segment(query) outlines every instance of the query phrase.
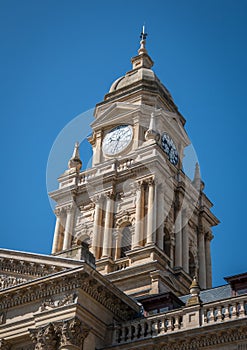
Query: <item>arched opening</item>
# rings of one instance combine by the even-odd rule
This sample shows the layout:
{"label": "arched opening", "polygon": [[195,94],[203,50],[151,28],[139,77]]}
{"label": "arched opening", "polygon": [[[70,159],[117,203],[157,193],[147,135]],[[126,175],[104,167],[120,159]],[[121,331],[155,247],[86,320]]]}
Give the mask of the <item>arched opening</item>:
{"label": "arched opening", "polygon": [[195,260],[194,256],[190,250],[189,255],[189,273],[191,277],[192,275],[192,277],[196,275],[196,267]]}
{"label": "arched opening", "polygon": [[120,254],[120,258],[122,258],[126,256],[125,252],[131,250],[131,243],[132,239],[131,228],[130,230],[131,225],[130,224],[123,227],[121,234],[121,239]]}
{"label": "arched opening", "polygon": [[168,231],[165,229],[164,235],[163,238],[163,250],[168,257],[171,257],[171,237]]}

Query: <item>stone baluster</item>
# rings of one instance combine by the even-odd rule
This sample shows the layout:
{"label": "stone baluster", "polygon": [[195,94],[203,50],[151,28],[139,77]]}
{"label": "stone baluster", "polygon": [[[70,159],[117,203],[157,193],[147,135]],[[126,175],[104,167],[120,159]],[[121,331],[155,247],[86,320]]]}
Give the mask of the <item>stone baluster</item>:
{"label": "stone baluster", "polygon": [[237,317],[237,306],[235,302],[232,306],[231,318],[233,319]]}
{"label": "stone baluster", "polygon": [[160,325],[160,334],[164,334],[166,331],[166,321],[164,317],[162,317],[160,321],[161,322]]}
{"label": "stone baluster", "polygon": [[166,321],[167,325],[166,330],[167,328],[167,332],[170,332],[173,328],[172,321],[171,317],[168,317]]}
{"label": "stone baluster", "polygon": [[224,306],[225,310],[224,315],[224,319],[225,321],[229,320],[230,316],[229,311],[229,305],[226,305]]}
{"label": "stone baluster", "polygon": [[102,257],[109,257],[111,256],[112,246],[112,240],[113,214],[114,200],[114,196],[112,192],[108,192],[106,195],[106,207],[105,222],[104,229],[103,246],[103,250]]}
{"label": "stone baluster", "polygon": [[136,196],[136,208],[135,227],[135,231],[133,236],[132,237],[132,249],[139,248],[143,239],[143,229],[142,220],[143,220],[142,216],[143,206],[144,204],[142,200],[143,198],[143,186],[142,182],[139,182],[135,184]]}
{"label": "stone baluster", "polygon": [[241,300],[239,304],[239,316],[240,318],[245,317],[245,304],[244,300]]}
{"label": "stone baluster", "polygon": [[209,308],[208,313],[208,323],[210,323],[214,322],[215,318],[214,313],[214,308],[210,307],[212,308]]}
{"label": "stone baluster", "polygon": [[67,250],[67,249],[71,248],[72,234],[73,230],[74,212],[74,204],[71,204],[66,207],[66,213],[67,213],[65,226],[64,237],[63,246],[63,250]]}
{"label": "stone baluster", "polygon": [[100,258],[99,253],[99,249],[101,245],[101,235],[102,225],[101,227],[102,221],[102,210],[101,206],[102,204],[102,200],[101,196],[97,196],[92,200],[94,200],[95,206],[94,219],[93,228],[92,247],[92,252],[97,260],[98,259]]}

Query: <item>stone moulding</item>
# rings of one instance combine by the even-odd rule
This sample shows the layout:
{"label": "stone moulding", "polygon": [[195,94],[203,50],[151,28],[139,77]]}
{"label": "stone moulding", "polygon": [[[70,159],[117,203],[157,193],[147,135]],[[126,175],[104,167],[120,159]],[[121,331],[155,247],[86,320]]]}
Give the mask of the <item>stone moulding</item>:
{"label": "stone moulding", "polygon": [[[213,333],[214,332],[209,333],[191,336],[186,335],[186,338],[180,340],[178,339],[174,342],[170,344],[162,345],[157,349],[162,350],[195,350],[210,346],[237,344],[239,341],[243,341],[247,340],[247,326],[242,326],[231,328],[230,327],[224,330],[219,330]],[[222,347],[218,349],[223,349]]]}
{"label": "stone moulding", "polygon": [[[53,296],[66,293],[66,294],[73,293],[78,289],[82,290],[109,310],[121,319],[125,320],[134,315],[139,310],[137,305],[133,300],[133,306],[127,304],[129,303],[122,300],[123,297],[122,292],[119,296],[114,293],[115,289],[113,285],[111,285],[114,291],[110,291],[110,288],[101,283],[101,282],[97,272],[84,265],[83,267],[76,268],[45,277],[30,281],[29,283],[10,288],[6,291],[0,291],[0,310],[3,311],[10,308],[43,299],[50,298]],[[96,278],[91,274],[96,275]]]}

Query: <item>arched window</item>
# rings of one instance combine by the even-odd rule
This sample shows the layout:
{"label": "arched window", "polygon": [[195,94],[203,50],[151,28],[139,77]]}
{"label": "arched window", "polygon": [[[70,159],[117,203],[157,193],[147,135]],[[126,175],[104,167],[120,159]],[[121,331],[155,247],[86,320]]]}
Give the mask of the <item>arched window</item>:
{"label": "arched window", "polygon": [[121,251],[120,257],[122,258],[126,256],[125,252],[131,250],[131,243],[132,237],[130,227],[130,225],[123,227],[121,234],[122,235],[121,244],[121,248],[120,253]]}

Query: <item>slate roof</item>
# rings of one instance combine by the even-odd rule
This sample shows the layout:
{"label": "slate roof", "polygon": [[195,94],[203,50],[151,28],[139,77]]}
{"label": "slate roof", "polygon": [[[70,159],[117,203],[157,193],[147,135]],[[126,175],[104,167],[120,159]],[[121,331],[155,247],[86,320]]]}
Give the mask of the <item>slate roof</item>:
{"label": "slate roof", "polygon": [[[232,290],[230,285],[228,284],[226,285],[225,285],[217,287],[211,289],[203,290],[200,293],[200,299],[201,299],[203,303],[207,303],[216,301],[224,299],[229,298],[232,296]],[[181,295],[180,300],[182,300],[185,304],[190,296],[190,293],[189,295],[182,296]]]}

